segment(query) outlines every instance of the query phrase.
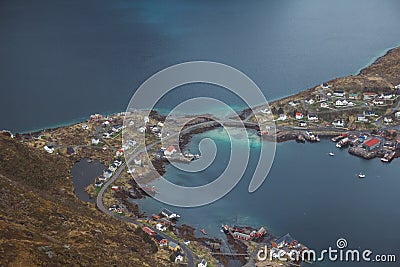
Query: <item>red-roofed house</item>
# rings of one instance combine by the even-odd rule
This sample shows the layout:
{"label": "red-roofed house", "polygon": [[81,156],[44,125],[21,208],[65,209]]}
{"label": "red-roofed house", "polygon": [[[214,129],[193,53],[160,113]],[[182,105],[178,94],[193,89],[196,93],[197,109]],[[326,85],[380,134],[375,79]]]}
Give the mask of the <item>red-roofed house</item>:
{"label": "red-roofed house", "polygon": [[379,139],[375,138],[371,138],[367,140],[363,143],[363,147],[367,150],[370,151],[378,147],[379,147],[379,146],[381,142]]}
{"label": "red-roofed house", "polygon": [[303,118],[303,114],[299,112],[296,112],[295,117],[295,119],[299,120],[297,119],[302,119]]}
{"label": "red-roofed house", "polygon": [[142,229],[143,231],[151,236],[155,235],[155,231],[154,231],[148,227],[143,227]]}
{"label": "red-roofed house", "polygon": [[123,155],[123,151],[124,150],[120,149],[116,152],[116,156],[119,157],[121,157]]}
{"label": "red-roofed house", "polygon": [[164,152],[165,157],[166,156],[171,156],[174,152],[175,154],[176,150],[174,146],[170,145]]}

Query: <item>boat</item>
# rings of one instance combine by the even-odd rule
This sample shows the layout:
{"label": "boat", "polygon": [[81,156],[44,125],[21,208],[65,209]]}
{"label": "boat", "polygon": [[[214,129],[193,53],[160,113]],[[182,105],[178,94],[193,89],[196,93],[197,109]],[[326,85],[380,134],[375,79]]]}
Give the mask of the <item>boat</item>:
{"label": "boat", "polygon": [[345,137],[336,144],[336,147],[341,148],[347,145],[348,145],[349,141],[350,141],[348,137]]}
{"label": "boat", "polygon": [[361,172],[358,174],[359,179],[360,178],[365,178],[366,175]]}
{"label": "boat", "polygon": [[205,235],[207,235],[207,231],[206,233],[205,229],[202,229],[200,230],[202,234],[203,233]]}
{"label": "boat", "polygon": [[388,163],[389,162],[393,159],[396,153],[397,152],[392,151],[394,152],[388,152],[384,155],[385,156],[381,158],[381,161],[384,162]]}
{"label": "boat", "polygon": [[303,135],[299,134],[298,136],[297,134],[296,141],[301,143],[305,143],[306,140]]}
{"label": "boat", "polygon": [[335,156],[335,155],[332,151],[331,153],[330,151],[329,156]]}

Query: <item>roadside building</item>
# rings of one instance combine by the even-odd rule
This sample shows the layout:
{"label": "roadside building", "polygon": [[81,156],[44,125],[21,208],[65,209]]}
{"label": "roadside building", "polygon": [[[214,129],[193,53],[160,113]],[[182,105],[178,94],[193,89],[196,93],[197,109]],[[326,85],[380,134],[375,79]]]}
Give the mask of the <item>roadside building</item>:
{"label": "roadside building", "polygon": [[295,119],[300,120],[298,119],[303,119],[303,114],[300,112],[296,112],[295,115]]}

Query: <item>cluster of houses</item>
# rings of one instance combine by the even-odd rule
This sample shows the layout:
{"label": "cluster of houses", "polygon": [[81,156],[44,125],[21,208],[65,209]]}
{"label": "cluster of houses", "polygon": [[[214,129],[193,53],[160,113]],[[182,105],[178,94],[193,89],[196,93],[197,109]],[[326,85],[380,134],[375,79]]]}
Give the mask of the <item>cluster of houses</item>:
{"label": "cluster of houses", "polygon": [[[392,138],[386,139],[382,131],[380,135],[359,134],[361,135],[351,135],[344,133],[338,136],[332,138],[332,141],[337,142],[336,145],[338,148],[342,148],[346,146],[351,146],[349,153],[368,159],[373,158],[377,156],[381,157],[381,162],[389,162],[396,156],[396,151],[400,151],[400,138],[398,137],[394,139]],[[397,131],[393,130],[389,130],[388,133],[392,137],[397,135]]]}
{"label": "cluster of houses", "polygon": [[[174,253],[171,256],[172,261],[176,262],[176,263],[184,261],[184,256],[179,245],[172,241],[168,242],[167,238],[161,234],[159,234],[155,231],[149,227],[143,227],[142,230],[150,236],[151,236],[158,246],[167,248]],[[158,231],[162,232],[166,231],[168,227],[176,225],[173,223],[181,216],[176,213],[164,208],[159,215],[152,215],[152,219],[157,222],[155,227]]]}
{"label": "cluster of houses", "polygon": [[288,259],[290,259],[297,258],[291,256],[292,253],[296,253],[297,255],[301,255],[303,251],[308,249],[305,246],[300,243],[289,234],[287,234],[277,239],[276,241],[272,242],[272,247],[270,251],[272,258],[276,258],[281,259],[284,257],[288,257]]}
{"label": "cluster of houses", "polygon": [[165,231],[168,227],[173,226],[175,226],[175,223],[180,217],[181,216],[169,210],[164,208],[160,213],[159,215],[152,214],[152,220],[156,222],[157,222],[156,227],[157,230],[161,231]]}
{"label": "cluster of houses", "polygon": [[[164,123],[163,122],[159,122],[156,124],[150,124],[150,120],[148,116],[145,116],[144,119],[144,125],[136,129],[140,133],[144,133],[147,131],[147,127],[156,137],[161,138],[162,136],[162,128],[164,125]],[[168,136],[169,134],[167,133],[166,135]]]}
{"label": "cluster of houses", "polygon": [[257,229],[251,227],[247,227],[235,226],[230,227],[227,225],[222,225],[222,230],[223,230],[225,234],[230,234],[234,239],[246,241],[257,240],[265,236],[266,232],[266,230],[262,227],[257,230]]}
{"label": "cluster of houses", "polygon": [[103,186],[104,182],[105,182],[110,178],[111,178],[114,172],[121,166],[123,162],[121,158],[123,152],[122,150],[118,150],[116,153],[117,158],[110,164],[109,165],[107,169],[103,170],[103,175],[99,177],[97,177],[95,182],[94,186],[99,188]]}
{"label": "cluster of houses", "polygon": [[[319,103],[320,108],[330,109],[334,110],[339,108],[359,106],[361,105],[366,107],[381,106],[388,104],[392,104],[397,97],[396,93],[392,92],[378,93],[374,92],[354,93],[348,93],[343,90],[331,90],[331,86],[326,83],[321,84],[321,89],[329,91],[325,93],[321,92],[314,98],[308,98],[304,100],[304,104],[309,105],[314,105]],[[305,115],[298,111],[294,115],[294,119],[299,120],[299,127],[306,127],[308,122],[318,122],[319,120],[318,115],[311,112]],[[358,115],[357,122],[368,122],[368,117],[375,115],[368,113],[373,111],[366,112]],[[288,115],[283,113],[281,109],[276,120],[277,121],[284,121],[288,119]],[[344,120],[339,119],[331,123],[336,127],[344,127]],[[300,101],[290,101],[288,104],[292,107],[297,107],[300,103]],[[388,123],[392,122],[393,118],[389,116],[384,118],[384,122]],[[266,114],[271,114],[271,110],[267,109],[261,111]],[[396,115],[396,118],[400,118],[400,112]]]}
{"label": "cluster of houses", "polygon": [[[103,133],[102,137],[106,139],[110,138],[121,132],[124,128],[126,126],[120,125],[116,125],[114,126],[113,126],[107,131]],[[103,128],[109,127],[109,122],[107,125],[106,123],[109,121],[103,122]]]}
{"label": "cluster of houses", "polygon": [[161,247],[165,247],[171,251],[172,253],[171,258],[173,262],[178,263],[183,262],[184,258],[184,255],[179,245],[172,241],[168,241],[166,237],[160,234],[159,234],[149,227],[146,226],[141,229],[147,234],[152,237],[152,238],[156,243],[157,245]]}

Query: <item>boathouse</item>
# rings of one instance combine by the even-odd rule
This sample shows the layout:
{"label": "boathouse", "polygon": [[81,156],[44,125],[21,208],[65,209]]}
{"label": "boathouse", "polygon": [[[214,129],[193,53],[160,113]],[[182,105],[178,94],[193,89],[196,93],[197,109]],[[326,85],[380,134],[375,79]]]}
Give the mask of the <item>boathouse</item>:
{"label": "boathouse", "polygon": [[363,143],[362,147],[368,151],[370,151],[376,148],[378,148],[381,142],[379,139],[375,138],[371,138],[367,140]]}

